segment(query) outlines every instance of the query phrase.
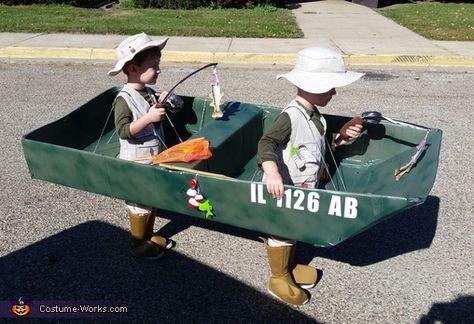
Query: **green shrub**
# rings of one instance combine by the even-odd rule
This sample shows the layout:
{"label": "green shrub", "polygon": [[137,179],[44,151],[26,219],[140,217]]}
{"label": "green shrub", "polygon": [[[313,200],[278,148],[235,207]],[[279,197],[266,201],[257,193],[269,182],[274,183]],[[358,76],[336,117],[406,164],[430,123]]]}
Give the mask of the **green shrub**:
{"label": "green shrub", "polygon": [[[193,9],[201,7],[212,8],[251,8],[261,6],[268,6],[281,7],[285,5],[286,0],[132,0],[134,8],[152,8],[175,9]],[[108,0],[0,0],[0,4],[7,5],[28,5],[39,4],[43,5],[58,4],[71,5],[71,6],[91,8],[105,4]],[[112,3],[114,0],[110,0]]]}
{"label": "green shrub", "polygon": [[136,8],[152,8],[175,9],[194,9],[199,7],[216,8],[250,8],[258,6],[269,6],[281,7],[285,5],[286,0],[133,0]]}
{"label": "green shrub", "polygon": [[204,6],[207,1],[185,0],[134,0],[135,8],[155,8],[176,9],[192,9]]}
{"label": "green shrub", "polygon": [[[0,4],[7,5],[32,5],[37,4],[46,5],[57,4],[61,4],[79,7],[90,8],[96,7],[101,4],[104,4],[108,0],[0,0]],[[110,0],[111,3],[114,0]]]}

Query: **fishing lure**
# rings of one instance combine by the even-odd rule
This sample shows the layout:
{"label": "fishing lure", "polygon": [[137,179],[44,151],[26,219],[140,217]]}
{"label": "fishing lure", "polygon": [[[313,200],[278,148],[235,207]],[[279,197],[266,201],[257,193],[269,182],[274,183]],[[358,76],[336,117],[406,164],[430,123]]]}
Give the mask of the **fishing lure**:
{"label": "fishing lure", "polygon": [[186,193],[186,195],[188,198],[188,207],[199,210],[200,211],[205,212],[205,218],[213,218],[214,216],[212,203],[206,198],[201,194],[199,186],[198,180],[194,178],[189,181],[189,188]]}
{"label": "fishing lure", "polygon": [[215,108],[212,114],[212,118],[220,118],[223,116],[223,112],[220,109],[221,100],[223,96],[223,93],[221,93],[218,76],[217,75],[217,70],[216,66],[213,66],[213,68],[211,78],[211,92],[210,96],[212,100],[211,104],[210,105]]}
{"label": "fishing lure", "polygon": [[199,204],[198,209],[203,212],[205,212],[205,218],[214,218],[213,207],[211,203],[208,199],[206,199],[201,203]]}
{"label": "fishing lure", "polygon": [[396,181],[399,181],[401,177],[405,174],[410,172],[411,168],[416,164],[419,158],[425,149],[426,147],[426,140],[429,132],[427,131],[423,139],[420,140],[416,147],[416,151],[415,153],[411,158],[409,162],[399,168],[395,169],[394,175]]}

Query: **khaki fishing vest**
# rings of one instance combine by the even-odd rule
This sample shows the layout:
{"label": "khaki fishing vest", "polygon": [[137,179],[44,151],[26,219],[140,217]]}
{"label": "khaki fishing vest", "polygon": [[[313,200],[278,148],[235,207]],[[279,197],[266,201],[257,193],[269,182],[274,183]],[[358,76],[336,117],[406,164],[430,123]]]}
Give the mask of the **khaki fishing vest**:
{"label": "khaki fishing vest", "polygon": [[307,188],[316,188],[319,177],[323,169],[324,159],[326,149],[325,134],[327,128],[325,119],[321,115],[321,121],[324,128],[324,134],[321,135],[304,108],[300,107],[294,100],[281,112],[285,112],[289,115],[291,122],[291,133],[289,142],[283,147],[277,149],[278,162],[279,170],[285,184],[290,184]]}
{"label": "khaki fishing vest", "polygon": [[[163,149],[164,133],[160,122],[160,126],[157,128],[154,124],[150,124],[132,139],[120,139],[120,153],[119,158],[127,160],[133,160],[137,158],[146,157],[158,154]],[[134,121],[146,115],[150,108],[150,104],[146,100],[139,92],[129,86],[125,85],[117,96],[124,98],[132,112]],[[152,99],[153,104],[157,102],[153,90],[147,87],[146,89]],[[146,161],[142,163],[148,163],[151,161]]]}

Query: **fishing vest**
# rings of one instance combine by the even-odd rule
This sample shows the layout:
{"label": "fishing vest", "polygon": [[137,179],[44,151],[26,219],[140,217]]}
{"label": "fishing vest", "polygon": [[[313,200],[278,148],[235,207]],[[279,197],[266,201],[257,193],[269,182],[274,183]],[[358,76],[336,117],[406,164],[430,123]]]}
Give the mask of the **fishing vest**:
{"label": "fishing vest", "polygon": [[324,130],[322,135],[321,135],[305,109],[300,106],[293,100],[282,112],[286,112],[289,116],[291,121],[291,133],[289,142],[285,146],[281,146],[277,149],[278,165],[284,183],[307,188],[315,188],[318,182],[319,177],[323,169],[324,159],[326,149],[325,134],[327,126],[326,121],[321,115],[320,119]]}
{"label": "fishing vest", "polygon": [[[133,160],[137,158],[146,157],[158,154],[163,148],[164,134],[162,124],[157,128],[153,123],[148,125],[132,139],[119,139],[120,145],[120,153],[119,158],[127,160]],[[134,121],[146,115],[150,108],[150,105],[147,101],[138,91],[127,85],[125,85],[116,97],[122,97],[126,102],[132,112]],[[152,101],[152,105],[156,103],[156,99],[153,90],[147,87],[144,89],[146,89]],[[143,163],[148,163],[151,161],[146,161]]]}

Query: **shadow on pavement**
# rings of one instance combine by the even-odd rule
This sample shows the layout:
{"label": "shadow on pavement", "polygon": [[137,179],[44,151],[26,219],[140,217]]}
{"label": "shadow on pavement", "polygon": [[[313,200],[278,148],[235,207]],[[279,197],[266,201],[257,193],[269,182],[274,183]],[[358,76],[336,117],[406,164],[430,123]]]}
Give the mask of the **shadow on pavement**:
{"label": "shadow on pavement", "polygon": [[419,323],[422,324],[447,323],[474,323],[474,296],[470,295],[461,295],[452,302],[442,303],[437,303],[433,304],[428,314],[421,316]]}
{"label": "shadow on pavement", "polygon": [[317,248],[307,245],[303,245],[299,248],[298,256],[309,262],[317,256],[344,262],[356,266],[363,266],[372,264],[383,261],[396,256],[422,249],[429,248],[433,240],[436,231],[439,208],[439,197],[429,196],[423,204],[410,209],[394,216],[374,226],[354,237],[331,248]]}
{"label": "shadow on pavement", "polygon": [[[308,264],[316,257],[321,257],[340,261],[357,266],[363,266],[373,264],[406,253],[430,247],[436,231],[439,208],[439,198],[434,196],[428,196],[427,200],[421,205],[412,208],[383,221],[350,239],[330,248],[319,248],[303,243],[298,243],[296,259],[300,262]],[[178,214],[172,214],[162,211],[159,215],[171,220],[159,232],[165,235],[171,236],[191,226],[196,226],[256,241],[260,241],[256,232],[219,223]]]}
{"label": "shadow on pavement", "polygon": [[394,5],[401,4],[414,3],[414,1],[410,0],[378,0],[378,4],[377,7],[380,8],[381,8]]}
{"label": "shadow on pavement", "polygon": [[288,323],[314,323],[314,320],[292,308],[214,269],[173,251],[164,258],[156,261],[146,261],[133,257],[128,251],[129,233],[109,224],[97,221],[91,221],[69,229],[0,258],[0,301],[8,301],[26,295],[32,302],[53,300],[58,301],[88,300],[93,301],[109,301],[115,306],[128,306],[128,313],[106,318],[106,322],[117,321],[129,323],[155,323],[206,322],[216,320],[221,322]]}

